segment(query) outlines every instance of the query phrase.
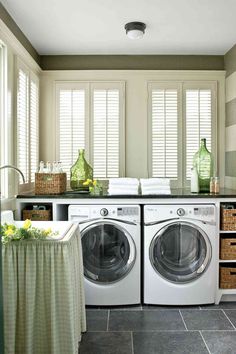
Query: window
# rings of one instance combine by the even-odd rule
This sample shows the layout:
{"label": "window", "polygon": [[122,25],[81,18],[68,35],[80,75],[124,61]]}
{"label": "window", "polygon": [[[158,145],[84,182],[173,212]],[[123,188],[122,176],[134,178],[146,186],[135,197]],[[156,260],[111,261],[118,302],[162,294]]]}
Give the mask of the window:
{"label": "window", "polygon": [[[39,111],[38,113],[39,99],[39,84],[37,76],[30,72],[28,68],[19,63],[17,71],[18,75],[17,76],[17,163],[18,167],[23,173],[25,177],[27,189],[31,187],[34,180],[34,175],[38,168],[38,119]],[[21,185],[23,183],[21,179],[20,181]]]}
{"label": "window", "polygon": [[[4,43],[0,41],[0,133],[1,143],[0,162],[0,166],[4,165],[8,163],[8,137],[7,114],[7,49]],[[5,198],[8,197],[8,170],[1,170],[0,173],[1,188],[0,190],[1,194],[1,198]]]}
{"label": "window", "polygon": [[190,173],[194,154],[199,149],[200,139],[204,137],[207,141],[208,149],[216,156],[215,138],[216,118],[216,84],[212,82],[203,83],[199,82],[174,82],[176,83],[149,83],[149,151],[149,174],[153,177],[166,177],[171,179],[173,187],[180,187],[187,186],[190,178]]}
{"label": "window", "polygon": [[57,145],[57,157],[62,163],[63,168],[69,178],[70,168],[75,161],[78,155],[78,149],[85,148],[87,158],[93,167],[94,177],[99,178],[119,177],[123,175],[124,157],[123,159],[124,145],[124,132],[123,128],[124,122],[124,83],[96,83],[90,82],[80,83],[76,83],[58,83],[56,88],[57,106],[57,130],[58,134]]}

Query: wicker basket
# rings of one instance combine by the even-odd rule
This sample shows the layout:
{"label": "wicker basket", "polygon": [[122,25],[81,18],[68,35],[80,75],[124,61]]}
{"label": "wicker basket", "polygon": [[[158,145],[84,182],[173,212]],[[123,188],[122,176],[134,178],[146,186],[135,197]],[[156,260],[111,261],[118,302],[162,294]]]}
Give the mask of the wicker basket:
{"label": "wicker basket", "polygon": [[36,195],[55,194],[60,194],[66,191],[66,173],[35,173],[35,193]]}
{"label": "wicker basket", "polygon": [[231,267],[220,266],[220,288],[227,289],[236,289],[236,265]]}
{"label": "wicker basket", "polygon": [[228,231],[236,231],[236,209],[226,209],[223,207],[221,207],[221,230]]}
{"label": "wicker basket", "polygon": [[48,221],[52,220],[52,216],[51,209],[47,210],[30,210],[24,209],[23,212],[23,220],[29,219],[35,221]]}
{"label": "wicker basket", "polygon": [[236,260],[236,237],[234,238],[221,238],[220,247],[220,259],[225,260]]}

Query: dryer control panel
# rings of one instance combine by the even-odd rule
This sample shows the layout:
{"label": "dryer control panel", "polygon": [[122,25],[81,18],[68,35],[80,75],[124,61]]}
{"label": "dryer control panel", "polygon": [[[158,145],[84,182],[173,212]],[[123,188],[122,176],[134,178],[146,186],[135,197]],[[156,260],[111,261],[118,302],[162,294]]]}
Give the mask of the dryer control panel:
{"label": "dryer control panel", "polygon": [[216,223],[216,216],[215,205],[203,204],[199,204],[195,205],[193,204],[189,204],[177,205],[173,204],[171,205],[146,205],[144,208],[144,217],[145,223],[160,222],[160,221],[181,219],[186,220],[198,220],[204,222],[212,223]]}

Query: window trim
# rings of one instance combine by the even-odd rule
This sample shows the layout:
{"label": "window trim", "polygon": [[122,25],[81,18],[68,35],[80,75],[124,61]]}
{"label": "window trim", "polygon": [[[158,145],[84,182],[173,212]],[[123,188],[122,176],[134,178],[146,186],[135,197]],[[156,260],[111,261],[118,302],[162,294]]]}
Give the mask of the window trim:
{"label": "window trim", "polygon": [[[65,89],[71,90],[75,89],[85,89],[85,149],[86,157],[91,165],[93,166],[93,138],[92,134],[93,128],[93,89],[119,89],[120,95],[120,114],[119,127],[120,131],[119,148],[119,169],[120,173],[119,177],[125,176],[125,81],[63,81],[57,80],[59,81],[55,81],[55,104],[56,108],[55,113],[56,145],[55,143],[56,148],[55,155],[58,161],[60,157],[60,119],[59,115],[60,109],[60,105],[59,96],[60,90]],[[69,180],[70,176],[67,176],[68,181]]]}

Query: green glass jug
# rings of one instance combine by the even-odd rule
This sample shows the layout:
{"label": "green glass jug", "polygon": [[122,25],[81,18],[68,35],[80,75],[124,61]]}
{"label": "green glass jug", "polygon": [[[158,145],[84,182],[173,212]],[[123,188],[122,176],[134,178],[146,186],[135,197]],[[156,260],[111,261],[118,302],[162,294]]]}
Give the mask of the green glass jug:
{"label": "green glass jug", "polygon": [[71,167],[70,172],[70,183],[71,189],[81,191],[88,191],[89,187],[82,184],[88,179],[93,179],[93,169],[88,163],[85,158],[85,152],[84,148],[79,150],[79,155],[74,165]]}
{"label": "green glass jug", "polygon": [[196,166],[198,174],[199,184],[199,191],[202,192],[209,192],[210,190],[210,179],[213,175],[213,159],[212,155],[208,150],[206,146],[206,140],[207,139],[203,138],[201,140],[200,147],[198,151],[194,156],[193,161],[193,166]]}

